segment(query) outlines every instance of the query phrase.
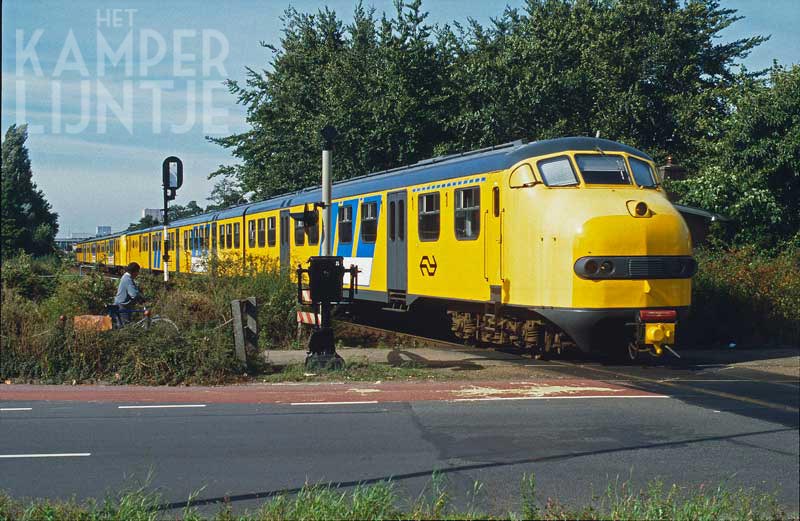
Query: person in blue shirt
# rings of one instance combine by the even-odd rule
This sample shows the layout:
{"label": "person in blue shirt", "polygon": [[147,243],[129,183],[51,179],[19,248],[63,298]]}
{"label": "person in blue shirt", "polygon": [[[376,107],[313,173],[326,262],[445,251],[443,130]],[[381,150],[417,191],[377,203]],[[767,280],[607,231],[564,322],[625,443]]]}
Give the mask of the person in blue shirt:
{"label": "person in blue shirt", "polygon": [[118,306],[120,319],[123,324],[130,321],[131,309],[135,303],[144,301],[144,297],[136,284],[135,280],[140,271],[140,266],[135,262],[131,262],[126,268],[126,272],[121,278],[119,282],[117,293],[114,300],[114,305]]}

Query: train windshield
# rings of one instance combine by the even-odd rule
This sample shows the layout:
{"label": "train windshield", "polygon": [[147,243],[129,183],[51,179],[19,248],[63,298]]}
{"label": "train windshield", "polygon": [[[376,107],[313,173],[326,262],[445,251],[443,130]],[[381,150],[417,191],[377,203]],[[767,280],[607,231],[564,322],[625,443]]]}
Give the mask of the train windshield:
{"label": "train windshield", "polygon": [[630,156],[629,160],[634,179],[637,185],[647,188],[655,188],[657,183],[651,167],[649,164],[642,160]]}
{"label": "train windshield", "polygon": [[576,158],[580,172],[586,184],[613,184],[617,185],[626,184],[631,184],[630,176],[623,157],[615,155],[609,155],[577,155]]}

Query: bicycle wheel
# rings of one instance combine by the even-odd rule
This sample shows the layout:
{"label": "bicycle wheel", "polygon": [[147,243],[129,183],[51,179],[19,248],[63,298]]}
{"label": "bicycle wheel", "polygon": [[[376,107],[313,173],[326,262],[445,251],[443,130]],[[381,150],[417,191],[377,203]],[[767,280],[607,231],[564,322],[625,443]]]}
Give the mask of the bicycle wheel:
{"label": "bicycle wheel", "polygon": [[158,332],[162,331],[166,334],[174,334],[180,332],[178,326],[171,320],[167,318],[157,316],[150,319],[149,330]]}

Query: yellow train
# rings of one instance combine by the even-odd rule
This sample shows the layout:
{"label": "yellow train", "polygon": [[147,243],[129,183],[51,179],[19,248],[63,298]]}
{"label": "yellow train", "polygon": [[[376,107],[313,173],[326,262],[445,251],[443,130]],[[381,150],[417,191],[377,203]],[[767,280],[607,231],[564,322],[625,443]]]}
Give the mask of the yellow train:
{"label": "yellow train", "polygon": [[[696,270],[688,227],[666,196],[652,159],[646,153],[617,142],[589,137],[569,137],[528,143],[520,141],[466,153],[429,159],[407,167],[376,173],[333,184],[332,233],[334,254],[359,267],[357,299],[402,311],[431,305],[447,311],[455,336],[484,343],[525,346],[546,353],[574,343],[583,350],[649,351],[657,356],[675,343],[677,321],[689,310],[692,276]],[[289,267],[320,253],[320,228],[328,229],[325,222],[310,227],[290,215],[322,199],[319,188],[307,190],[177,221],[169,226],[169,241],[165,243],[161,227],[98,238],[78,245],[77,260],[119,266],[135,261],[146,269],[163,270],[160,251],[168,244],[171,250],[170,272],[203,273],[209,258],[265,258]]]}

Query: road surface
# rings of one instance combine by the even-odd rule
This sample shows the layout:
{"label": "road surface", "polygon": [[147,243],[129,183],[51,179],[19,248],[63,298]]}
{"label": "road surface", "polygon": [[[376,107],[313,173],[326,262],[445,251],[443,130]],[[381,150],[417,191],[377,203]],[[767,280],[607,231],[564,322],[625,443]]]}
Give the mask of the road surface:
{"label": "road surface", "polygon": [[[656,367],[614,367],[594,363],[540,362],[556,378],[513,383],[489,382],[435,384],[374,384],[253,386],[249,388],[125,388],[0,386],[0,487],[14,496],[100,498],[150,478],[150,485],[162,494],[165,511],[181,507],[192,492],[206,509],[226,498],[239,510],[255,508],[266,496],[295,491],[305,483],[337,483],[345,486],[391,479],[408,498],[418,496],[436,470],[445,476],[459,506],[471,502],[495,514],[518,507],[521,476],[535,473],[539,498],[555,497],[568,504],[583,505],[614,481],[628,481],[638,487],[655,478],[688,486],[726,484],[773,492],[790,513],[798,513],[798,379],[744,368],[722,368],[709,364]],[[467,495],[476,480],[484,484],[480,496],[472,501]]]}

